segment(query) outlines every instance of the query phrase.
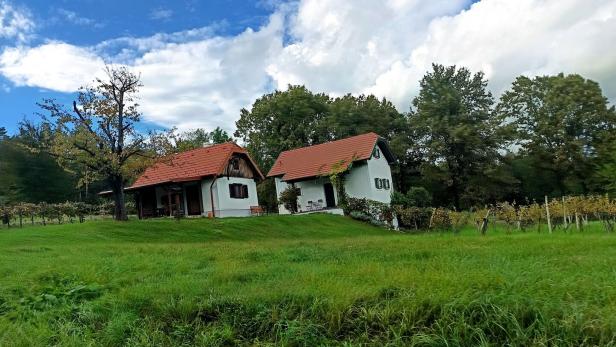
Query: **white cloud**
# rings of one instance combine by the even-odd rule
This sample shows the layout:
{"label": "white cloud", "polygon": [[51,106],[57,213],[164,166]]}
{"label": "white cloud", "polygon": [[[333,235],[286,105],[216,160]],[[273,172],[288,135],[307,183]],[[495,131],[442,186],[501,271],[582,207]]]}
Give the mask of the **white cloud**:
{"label": "white cloud", "polygon": [[62,16],[63,20],[67,21],[74,24],[82,26],[90,26],[96,28],[100,28],[104,27],[104,23],[101,23],[91,18],[85,17],[78,14],[76,12],[64,9],[58,9],[57,11],[60,16]]}
{"label": "white cloud", "polygon": [[473,71],[483,70],[490,79],[490,86],[495,93],[502,91],[520,74],[579,73],[600,83],[612,101],[616,100],[616,52],[611,43],[616,42],[616,0],[483,0],[472,5],[466,0],[423,1],[419,0],[354,0],[302,0],[296,3],[280,5],[264,26],[255,30],[249,29],[235,36],[216,36],[216,25],[175,33],[162,33],[144,38],[122,37],[106,41],[92,47],[80,47],[60,42],[50,42],[34,47],[18,46],[5,49],[0,55],[0,73],[16,85],[38,87],[67,92],[92,80],[94,74],[101,70],[104,60],[125,64],[141,73],[144,84],[140,102],[146,119],[164,126],[223,128],[231,131],[242,107],[247,107],[258,97],[277,87],[284,90],[288,83],[305,84],[311,89],[337,95],[347,93],[371,93],[389,98],[403,111],[408,110],[411,99],[417,92],[418,82],[432,62],[469,66]]}
{"label": "white cloud", "polygon": [[62,92],[73,92],[83,85],[91,82],[96,74],[101,72],[104,65],[103,60],[85,48],[78,47],[60,42],[51,42],[34,48],[18,47],[5,49],[0,56],[0,73],[18,86],[40,87]]}
{"label": "white cloud", "polygon": [[162,8],[158,7],[160,8],[153,9],[150,13],[149,15],[150,19],[157,20],[167,20],[172,17],[173,13],[173,11],[169,9]]}
{"label": "white cloud", "polygon": [[25,9],[17,8],[10,3],[4,0],[0,0],[0,39],[4,38],[9,39],[15,39],[19,41],[26,41],[30,36],[35,27],[34,23],[29,12]]}

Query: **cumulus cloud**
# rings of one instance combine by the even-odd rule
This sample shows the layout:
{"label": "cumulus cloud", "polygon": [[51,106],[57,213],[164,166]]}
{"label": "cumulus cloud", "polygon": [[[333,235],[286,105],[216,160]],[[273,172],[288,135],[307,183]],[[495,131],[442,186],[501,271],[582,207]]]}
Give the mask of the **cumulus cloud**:
{"label": "cumulus cloud", "polygon": [[93,80],[95,75],[99,74],[104,66],[103,60],[88,49],[75,46],[60,42],[51,42],[34,48],[22,47],[6,48],[0,56],[0,73],[18,86],[40,87],[62,92],[72,92]]}
{"label": "cumulus cloud", "polygon": [[337,95],[348,93],[372,93],[392,100],[402,112],[408,110],[411,99],[418,92],[418,82],[433,62],[466,66],[475,71],[483,70],[490,80],[490,88],[498,95],[520,74],[579,73],[600,83],[612,101],[616,100],[616,52],[610,44],[616,41],[616,0],[484,0],[471,4],[469,0],[422,1],[418,0],[355,0],[302,0],[296,3],[279,5],[267,23],[256,29],[248,29],[235,36],[218,36],[216,25],[174,33],[162,33],[149,37],[123,37],[112,39],[91,47],[80,47],[61,42],[49,42],[35,47],[19,46],[4,49],[0,56],[0,74],[19,86],[41,87],[69,93],[90,80],[102,69],[103,60],[126,65],[141,73],[144,84],[140,102],[146,119],[164,126],[186,128],[219,126],[231,131],[241,108],[249,106],[257,97],[276,88],[285,89],[288,84],[305,84],[311,89]]}
{"label": "cumulus cloud", "polygon": [[16,39],[19,41],[26,41],[30,36],[35,27],[34,23],[29,12],[25,9],[17,8],[7,1],[3,0],[0,0],[0,39],[4,38],[7,39]]}

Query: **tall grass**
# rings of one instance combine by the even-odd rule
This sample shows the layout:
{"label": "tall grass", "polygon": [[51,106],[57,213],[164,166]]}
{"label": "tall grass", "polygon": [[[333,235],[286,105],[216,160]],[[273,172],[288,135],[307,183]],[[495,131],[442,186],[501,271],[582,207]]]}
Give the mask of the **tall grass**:
{"label": "tall grass", "polygon": [[122,223],[102,221],[0,232],[0,346],[25,345],[143,345],[198,345],[202,346],[255,345],[317,346],[322,345],[614,345],[616,340],[615,236],[601,232],[599,226],[590,225],[583,233],[538,234],[529,232],[510,235],[495,229],[482,238],[470,229],[456,235],[448,233],[401,234],[372,227],[343,217],[323,215],[212,220],[153,220]]}

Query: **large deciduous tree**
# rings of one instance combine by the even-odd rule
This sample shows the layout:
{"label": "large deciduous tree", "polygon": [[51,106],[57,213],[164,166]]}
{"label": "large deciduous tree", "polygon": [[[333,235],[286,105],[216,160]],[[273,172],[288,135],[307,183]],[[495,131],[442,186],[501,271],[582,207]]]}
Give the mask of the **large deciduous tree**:
{"label": "large deciduous tree", "polygon": [[146,138],[134,128],[141,118],[136,101],[138,90],[141,85],[139,77],[124,67],[114,68],[106,67],[106,79],[96,79],[94,86],[81,88],[71,110],[68,110],[53,100],[45,100],[39,105],[50,114],[44,118],[43,125],[53,129],[47,144],[48,151],[57,158],[60,164],[66,167],[82,167],[90,170],[92,175],[105,180],[111,189],[115,206],[114,219],[119,220],[127,220],[124,188],[128,181],[148,161],[134,160],[138,156],[152,158],[152,151],[146,151]]}
{"label": "large deciduous tree", "polygon": [[616,123],[616,114],[613,107],[608,107],[608,102],[597,83],[577,75],[566,75],[560,74],[555,76],[542,76],[531,78],[520,76],[513,83],[511,88],[502,95],[497,111],[515,127],[517,143],[520,148],[519,154],[530,169],[528,179],[546,182],[542,186],[543,194],[561,195],[571,193],[587,193],[592,190],[592,179],[595,167],[602,159],[602,153],[609,157],[612,148],[609,144],[613,142]]}
{"label": "large deciduous tree", "polygon": [[324,94],[314,94],[303,86],[289,86],[288,91],[277,91],[263,96],[255,101],[250,110],[241,109],[240,119],[236,123],[237,129],[234,135],[244,140],[249,150],[260,167],[266,171],[272,166],[279,153],[285,150],[315,144],[326,140],[327,136],[318,130],[318,126],[327,113],[328,96]]}
{"label": "large deciduous tree", "polygon": [[431,71],[424,76],[420,83],[420,92],[412,102],[413,108],[408,116],[413,138],[414,151],[423,159],[421,170],[424,179],[430,182],[431,190],[440,194],[438,204],[452,203],[456,208],[466,207],[493,198],[491,187],[497,186],[497,181],[511,181],[506,172],[497,168],[500,158],[499,151],[506,146],[501,118],[497,117],[492,111],[494,100],[487,88],[487,81],[481,72],[473,74],[467,69],[434,64]]}

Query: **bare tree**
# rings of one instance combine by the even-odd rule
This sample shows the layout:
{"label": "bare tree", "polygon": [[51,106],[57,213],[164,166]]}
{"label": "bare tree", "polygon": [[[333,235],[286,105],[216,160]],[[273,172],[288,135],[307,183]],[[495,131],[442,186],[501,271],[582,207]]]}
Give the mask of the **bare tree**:
{"label": "bare tree", "polygon": [[105,179],[111,188],[115,205],[114,219],[119,220],[127,220],[124,189],[128,180],[154,157],[156,152],[148,148],[145,136],[134,128],[141,118],[136,100],[138,91],[141,86],[140,77],[124,67],[117,68],[105,67],[106,79],[96,78],[94,86],[82,87],[69,112],[54,100],[48,98],[39,104],[50,116],[43,116],[43,122],[39,127],[51,130],[45,146],[48,151],[57,158],[59,163],[66,168],[87,168],[91,179]]}

